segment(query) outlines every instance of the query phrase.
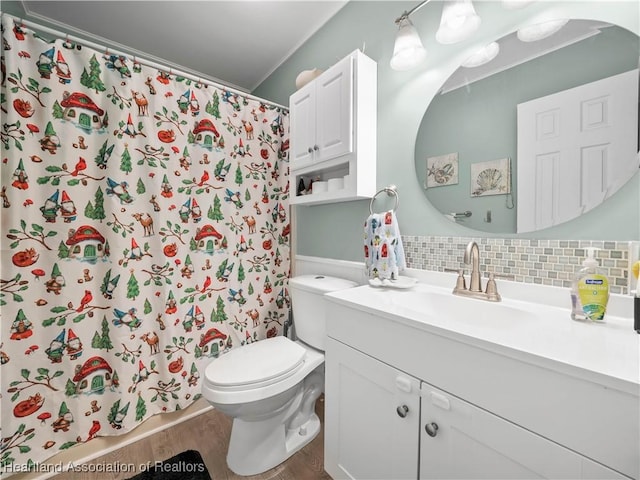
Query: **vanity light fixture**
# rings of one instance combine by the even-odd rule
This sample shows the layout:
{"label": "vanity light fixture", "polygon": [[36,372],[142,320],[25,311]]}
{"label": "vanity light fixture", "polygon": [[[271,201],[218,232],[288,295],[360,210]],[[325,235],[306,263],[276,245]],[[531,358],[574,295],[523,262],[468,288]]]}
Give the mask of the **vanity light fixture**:
{"label": "vanity light fixture", "polygon": [[469,57],[461,64],[463,67],[470,68],[477,67],[485,64],[491,61],[498,55],[500,48],[498,42],[492,42],[481,49]]}
{"label": "vanity light fixture", "polygon": [[512,10],[524,8],[535,1],[536,0],[502,0],[502,5],[505,9]]}
{"label": "vanity light fixture", "polygon": [[476,13],[471,0],[447,0],[444,5],[439,29],[436,33],[436,40],[442,44],[453,44],[465,40],[477,30],[481,22],[480,18]]}
{"label": "vanity light fixture", "polygon": [[568,23],[568,19],[559,19],[531,25],[521,28],[517,31],[517,38],[523,42],[534,42],[548,37],[559,31],[562,27]]}
{"label": "vanity light fixture", "polygon": [[423,46],[417,31],[408,17],[409,14],[406,12],[395,22],[400,26],[396,37],[393,54],[390,64],[391,68],[398,71],[409,70],[423,61],[426,57],[427,53]]}
{"label": "vanity light fixture", "polygon": [[[476,31],[481,21],[470,0],[444,0],[444,4],[440,26],[436,34],[436,39],[439,43],[448,44],[459,42],[467,38]],[[417,32],[409,18],[412,14],[427,4],[431,0],[424,0],[410,10],[405,12],[395,20],[398,30],[395,41],[393,54],[390,63],[391,68],[398,71],[411,69],[425,59],[427,53]]]}

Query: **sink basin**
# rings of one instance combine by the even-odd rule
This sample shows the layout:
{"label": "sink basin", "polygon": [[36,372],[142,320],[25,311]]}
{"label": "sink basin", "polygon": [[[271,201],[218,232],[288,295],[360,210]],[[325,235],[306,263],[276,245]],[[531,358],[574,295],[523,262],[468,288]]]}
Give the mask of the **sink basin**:
{"label": "sink basin", "polygon": [[498,325],[502,328],[507,327],[515,322],[519,323],[536,319],[537,315],[527,310],[500,302],[490,302],[482,300],[458,296],[451,293],[429,291],[411,290],[395,296],[394,300],[398,306],[433,317],[437,317],[444,321],[448,321],[465,324],[492,325]]}

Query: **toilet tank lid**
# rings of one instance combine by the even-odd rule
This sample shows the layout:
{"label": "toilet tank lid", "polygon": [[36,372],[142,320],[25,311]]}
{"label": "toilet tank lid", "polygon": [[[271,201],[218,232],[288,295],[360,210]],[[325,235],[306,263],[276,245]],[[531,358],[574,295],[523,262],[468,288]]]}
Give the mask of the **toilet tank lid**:
{"label": "toilet tank lid", "polygon": [[326,293],[355,287],[358,285],[356,282],[340,278],[324,275],[309,274],[311,275],[302,275],[293,277],[289,279],[289,286],[316,293]]}

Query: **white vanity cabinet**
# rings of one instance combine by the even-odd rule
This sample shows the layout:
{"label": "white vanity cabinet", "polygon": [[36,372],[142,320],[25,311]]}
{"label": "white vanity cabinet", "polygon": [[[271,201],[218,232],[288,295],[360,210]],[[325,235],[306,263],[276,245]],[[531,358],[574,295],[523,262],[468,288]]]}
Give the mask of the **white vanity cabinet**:
{"label": "white vanity cabinet", "polygon": [[[357,479],[528,478],[614,479],[637,478],[640,455],[638,388],[617,388],[617,382],[578,371],[550,360],[516,352],[458,333],[400,316],[402,294],[383,292],[366,286],[350,290],[366,293],[337,292],[327,295],[326,309],[327,329],[325,400],[325,469],[335,480],[343,478]],[[345,297],[358,298],[358,305],[345,301]],[[408,413],[403,419],[397,412],[403,413],[406,404]]]}
{"label": "white vanity cabinet", "polygon": [[453,478],[462,479],[523,479],[538,478],[561,479],[621,479],[625,477],[587,458],[430,385],[422,383],[420,458],[420,480]]}
{"label": "white vanity cabinet", "polygon": [[326,344],[326,371],[332,373],[325,378],[325,470],[336,480],[340,478],[393,480],[416,479],[418,474],[418,452],[420,397],[420,381],[373,358],[328,337]]}
{"label": "white vanity cabinet", "polygon": [[343,179],[339,188],[332,188],[328,191],[291,197],[291,204],[316,204],[370,197],[375,193],[376,181],[376,148],[377,80],[376,63],[357,49],[290,96],[290,167],[292,179],[292,188],[296,190],[301,178],[307,186],[311,180],[327,181],[334,178]]}

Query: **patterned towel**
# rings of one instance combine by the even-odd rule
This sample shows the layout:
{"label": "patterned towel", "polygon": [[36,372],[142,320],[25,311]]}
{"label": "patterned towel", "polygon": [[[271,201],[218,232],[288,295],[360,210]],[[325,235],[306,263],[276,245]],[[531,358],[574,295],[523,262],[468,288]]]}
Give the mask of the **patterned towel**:
{"label": "patterned towel", "polygon": [[369,278],[374,278],[394,280],[398,278],[399,272],[406,267],[404,251],[396,217],[394,211],[388,211],[380,214],[375,213],[370,215],[365,222],[364,229],[364,241],[365,263]]}

